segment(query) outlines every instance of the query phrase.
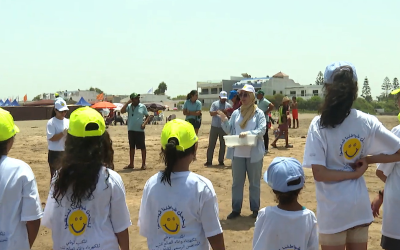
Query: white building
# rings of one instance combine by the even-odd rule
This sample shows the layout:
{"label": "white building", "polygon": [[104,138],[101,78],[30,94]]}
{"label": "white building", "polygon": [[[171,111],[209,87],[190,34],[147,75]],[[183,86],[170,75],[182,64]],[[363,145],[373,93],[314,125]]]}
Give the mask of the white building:
{"label": "white building", "polygon": [[[60,96],[61,97],[67,100],[73,99],[72,100],[76,102],[77,102],[83,97],[87,102],[96,101],[96,97],[98,96],[98,93],[94,91],[86,90],[78,90],[74,91],[63,91],[57,92]],[[55,93],[43,93],[42,95],[42,99],[47,100],[54,100],[55,98]]]}
{"label": "white building", "polygon": [[233,85],[237,82],[244,78],[242,77],[237,77],[231,76],[229,80],[204,81],[198,81],[197,84],[197,89],[199,93],[199,99],[203,104],[203,106],[209,107],[214,101],[218,100],[219,96],[219,93],[223,90],[229,93],[232,89],[233,91]]}
{"label": "white building", "polygon": [[[177,101],[169,99],[170,97],[166,95],[156,95],[147,93],[145,94],[140,94],[140,102],[143,103],[158,103],[163,105],[167,105],[171,110],[175,107],[176,107],[179,100]],[[128,100],[129,102],[129,97],[128,97],[121,100],[121,103],[126,103]]]}

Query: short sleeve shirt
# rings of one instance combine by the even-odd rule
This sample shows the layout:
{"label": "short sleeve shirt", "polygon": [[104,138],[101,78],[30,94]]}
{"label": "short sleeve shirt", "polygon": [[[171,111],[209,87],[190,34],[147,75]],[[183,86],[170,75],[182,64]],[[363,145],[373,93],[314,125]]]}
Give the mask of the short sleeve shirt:
{"label": "short sleeve shirt", "polygon": [[131,104],[130,103],[127,107],[128,119],[128,130],[131,131],[143,132],[144,130],[140,126],[144,123],[143,118],[149,114],[145,105],[141,103],[140,103],[135,107]]}
{"label": "short sleeve shirt", "polygon": [[[202,108],[202,103],[198,100],[197,99],[194,103],[189,100],[186,100],[184,104],[183,110],[184,109],[185,109],[189,111],[200,111]],[[186,119],[200,119],[200,117],[198,116],[194,116],[188,115],[190,116],[186,116]]]}
{"label": "short sleeve shirt", "polygon": [[[269,104],[270,106],[271,102],[265,98],[262,98],[264,99],[258,101],[258,106],[264,113],[264,115],[269,108]],[[267,123],[269,118],[269,117],[267,114],[266,117]]]}
{"label": "short sleeve shirt", "polygon": [[[213,102],[210,109],[210,112],[214,112],[220,110],[224,110],[232,107],[228,102],[222,103],[218,99],[218,101]],[[220,128],[221,126],[221,118],[217,116],[213,116],[212,119],[211,126]]]}

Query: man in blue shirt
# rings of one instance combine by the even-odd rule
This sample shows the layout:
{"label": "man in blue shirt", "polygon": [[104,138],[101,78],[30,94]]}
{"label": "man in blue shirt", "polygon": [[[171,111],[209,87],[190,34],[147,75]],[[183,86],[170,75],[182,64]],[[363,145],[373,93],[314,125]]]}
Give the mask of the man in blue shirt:
{"label": "man in blue shirt", "polygon": [[267,124],[266,129],[266,133],[265,131],[264,137],[265,153],[268,153],[269,138],[268,134],[268,130],[269,126],[268,127],[269,117],[269,113],[274,107],[274,106],[270,101],[265,98],[264,97],[264,92],[261,90],[260,89],[257,93],[258,107],[259,108],[264,112],[266,119]]}
{"label": "man in blue shirt", "polygon": [[[130,100],[122,107],[121,112],[122,114],[128,112],[128,118],[127,122],[128,128],[128,135],[130,150],[130,164],[123,169],[134,169],[134,163],[135,149],[140,149],[142,154],[142,165],[141,169],[144,170],[146,169],[146,153],[145,138],[145,134],[144,130],[149,121],[151,117],[148,113],[147,109],[145,105],[140,103],[140,94],[132,93],[130,96]],[[144,117],[146,118],[144,121]]]}
{"label": "man in blue shirt", "polygon": [[217,140],[218,138],[220,143],[219,156],[218,160],[220,166],[224,166],[225,150],[225,142],[223,136],[226,134],[222,128],[221,123],[221,118],[217,115],[217,111],[221,111],[227,114],[227,109],[232,108],[232,107],[227,101],[227,91],[221,91],[220,93],[219,100],[212,103],[210,110],[210,115],[212,116],[212,120],[211,127],[209,135],[209,145],[207,151],[207,162],[203,165],[208,166],[212,165],[212,161]]}

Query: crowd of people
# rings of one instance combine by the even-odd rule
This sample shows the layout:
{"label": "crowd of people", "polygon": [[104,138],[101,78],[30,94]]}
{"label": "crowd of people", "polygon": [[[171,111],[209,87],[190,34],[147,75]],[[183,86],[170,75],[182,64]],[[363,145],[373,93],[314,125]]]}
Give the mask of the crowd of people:
{"label": "crowd of people", "polygon": [[[266,152],[265,135],[268,130],[269,112],[275,107],[267,100],[263,99],[264,93],[255,91],[253,85],[246,85],[236,93],[230,93],[231,105],[227,102],[228,94],[221,91],[219,99],[211,105],[210,114],[213,118],[210,130],[210,144],[215,145],[208,149],[206,166],[211,164],[217,138],[224,147],[221,135],[228,134],[243,137],[254,134],[257,139],[255,146],[240,146],[228,148],[226,158],[232,160],[232,210],[227,219],[233,219],[241,215],[245,177],[249,179],[250,210],[256,219],[253,240],[253,250],[299,249],[316,250],[321,246],[322,250],[367,250],[368,229],[383,202],[384,208],[381,245],[386,250],[400,249],[400,225],[397,210],[400,173],[396,162],[400,162],[400,125],[389,132],[376,117],[351,108],[358,92],[356,68],[349,62],[336,62],[327,66],[325,72],[325,97],[319,115],[314,118],[309,126],[302,164],[292,157],[275,157],[266,172],[262,174],[263,159]],[[0,249],[11,250],[31,249],[41,224],[52,230],[53,249],[116,249],[130,250],[128,228],[132,225],[127,204],[124,184],[119,174],[113,171],[113,145],[104,120],[100,113],[88,107],[80,108],[71,113],[70,119],[64,118],[68,108],[63,100],[56,100],[55,107],[56,116],[47,123],[47,136],[49,143],[49,163],[52,176],[51,187],[43,212],[34,175],[27,163],[8,156],[19,130],[9,112],[0,109]],[[220,223],[217,195],[210,180],[189,170],[195,160],[202,114],[196,91],[191,91],[183,108],[186,120],[172,119],[163,126],[160,141],[162,159],[166,168],[148,179],[144,187],[139,213],[138,225],[140,234],[147,239],[148,248],[152,250],[182,249],[201,250],[225,250],[223,230]],[[140,149],[142,153],[142,169],[146,168],[146,154],[144,129],[150,118],[146,108],[140,104],[139,95],[133,93],[130,100],[120,111],[128,114],[128,129],[131,161],[127,168],[133,168],[135,149]],[[298,198],[305,182],[304,168],[311,168],[316,186],[317,215],[299,203]],[[379,191],[371,206],[367,187],[363,176],[369,165],[379,163],[376,174],[385,183],[385,190]],[[260,183],[262,179],[269,185],[276,197],[277,205],[260,208]],[[279,127],[286,140],[286,147],[290,146],[287,141],[289,98],[284,98],[279,110]],[[225,150],[220,149],[219,164],[223,164]],[[293,112],[295,108],[295,98],[291,104]],[[292,122],[298,119],[297,112]],[[398,101],[400,93],[396,92]]]}

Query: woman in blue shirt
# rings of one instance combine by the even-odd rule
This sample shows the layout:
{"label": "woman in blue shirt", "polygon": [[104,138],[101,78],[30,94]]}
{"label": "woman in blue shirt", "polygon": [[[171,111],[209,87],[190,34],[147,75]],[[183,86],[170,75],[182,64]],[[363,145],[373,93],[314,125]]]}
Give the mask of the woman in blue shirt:
{"label": "woman in blue shirt", "polygon": [[[186,117],[186,121],[192,124],[195,130],[196,135],[198,135],[198,132],[201,125],[201,120],[202,114],[201,109],[202,111],[202,104],[198,99],[198,91],[194,90],[193,90],[187,95],[187,99],[184,104],[183,109],[183,113]],[[194,158],[196,161],[197,144],[196,145],[195,152],[195,156]]]}

